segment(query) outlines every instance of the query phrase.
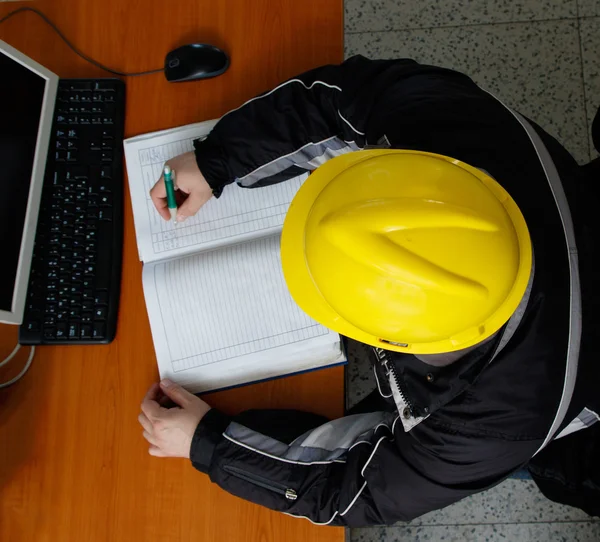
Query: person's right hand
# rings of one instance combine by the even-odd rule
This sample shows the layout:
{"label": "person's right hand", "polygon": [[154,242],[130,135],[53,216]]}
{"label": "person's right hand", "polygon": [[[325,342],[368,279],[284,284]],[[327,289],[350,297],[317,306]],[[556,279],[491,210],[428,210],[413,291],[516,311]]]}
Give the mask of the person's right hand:
{"label": "person's right hand", "polygon": [[[178,203],[177,222],[182,222],[189,217],[194,215],[213,195],[212,190],[198,167],[193,151],[178,156],[166,162],[171,168],[174,173],[174,181]],[[170,214],[167,206],[166,191],[163,176],[159,179],[150,191],[151,198],[157,210],[164,220],[170,220]]]}

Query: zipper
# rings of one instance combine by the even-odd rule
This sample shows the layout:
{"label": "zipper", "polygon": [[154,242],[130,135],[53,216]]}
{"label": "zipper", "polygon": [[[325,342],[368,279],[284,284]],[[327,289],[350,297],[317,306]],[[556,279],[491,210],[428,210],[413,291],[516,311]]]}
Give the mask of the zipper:
{"label": "zipper", "polygon": [[375,348],[375,352],[377,357],[381,363],[388,378],[394,399],[399,413],[405,421],[413,418],[413,404],[406,396],[400,384],[400,379],[394,366],[390,362],[384,349],[379,348]]}
{"label": "zipper", "polygon": [[293,501],[297,500],[297,494],[294,489],[288,488],[284,485],[277,483],[263,477],[236,467],[226,465],[222,468],[232,475],[243,480],[283,496],[288,500]]}

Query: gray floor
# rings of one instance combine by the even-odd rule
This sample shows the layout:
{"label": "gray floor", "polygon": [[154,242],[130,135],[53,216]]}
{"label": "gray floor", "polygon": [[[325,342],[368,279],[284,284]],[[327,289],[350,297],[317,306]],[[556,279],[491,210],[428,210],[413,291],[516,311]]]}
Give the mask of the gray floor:
{"label": "gray floor", "polygon": [[[410,57],[422,62],[458,69],[469,75],[508,104],[535,120],[557,138],[582,164],[597,156],[589,137],[590,122],[600,103],[600,0],[345,0],[346,56],[359,53],[372,58]],[[557,505],[545,499],[530,480],[509,480],[494,489],[408,523],[387,528],[353,529],[347,538],[353,542],[455,541],[582,542],[600,542],[600,524],[576,509]],[[364,352],[352,348],[348,370],[348,403],[353,404],[374,388],[372,374],[364,362]]]}

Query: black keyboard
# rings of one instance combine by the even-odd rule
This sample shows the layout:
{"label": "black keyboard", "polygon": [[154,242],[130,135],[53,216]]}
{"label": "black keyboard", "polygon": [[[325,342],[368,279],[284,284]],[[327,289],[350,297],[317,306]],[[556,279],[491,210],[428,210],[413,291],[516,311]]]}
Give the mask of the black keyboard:
{"label": "black keyboard", "polygon": [[19,343],[24,344],[88,344],[107,343],[113,340],[116,332],[121,273],[123,216],[123,155],[125,84],[118,79],[78,80],[60,80],[39,215],[24,319],[19,331]]}

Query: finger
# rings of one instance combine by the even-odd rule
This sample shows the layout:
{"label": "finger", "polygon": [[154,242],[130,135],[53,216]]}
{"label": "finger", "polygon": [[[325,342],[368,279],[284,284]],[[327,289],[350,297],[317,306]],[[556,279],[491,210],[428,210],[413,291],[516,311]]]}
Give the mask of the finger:
{"label": "finger", "polygon": [[165,379],[160,382],[160,386],[163,392],[166,395],[178,405],[185,408],[187,406],[195,399],[194,395],[190,393],[182,387],[168,379]]}
{"label": "finger", "polygon": [[161,413],[166,410],[159,406],[157,402],[149,399],[144,399],[141,406],[141,410],[151,422],[155,422],[161,417]]}
{"label": "finger", "polygon": [[196,192],[190,192],[188,197],[178,209],[177,214],[177,221],[182,222],[189,217],[195,215],[199,210],[209,199],[210,195],[206,195],[202,193]]}
{"label": "finger", "polygon": [[155,446],[157,445],[157,442],[155,438],[150,432],[146,431],[143,432],[143,437],[151,444]]}
{"label": "finger", "polygon": [[155,401],[159,399],[162,394],[161,389],[158,383],[155,383],[151,385],[151,386],[144,397],[144,400],[149,399],[149,400],[153,400]]}
{"label": "finger", "polygon": [[153,429],[153,425],[144,413],[140,413],[138,416],[138,421],[145,431],[151,432]]}
{"label": "finger", "polygon": [[170,221],[170,214],[167,205],[166,194],[166,190],[162,174],[160,178],[154,185],[150,192],[150,196],[156,209],[163,218]]}
{"label": "finger", "polygon": [[156,457],[167,457],[167,456],[161,449],[154,445],[149,446],[149,454]]}

